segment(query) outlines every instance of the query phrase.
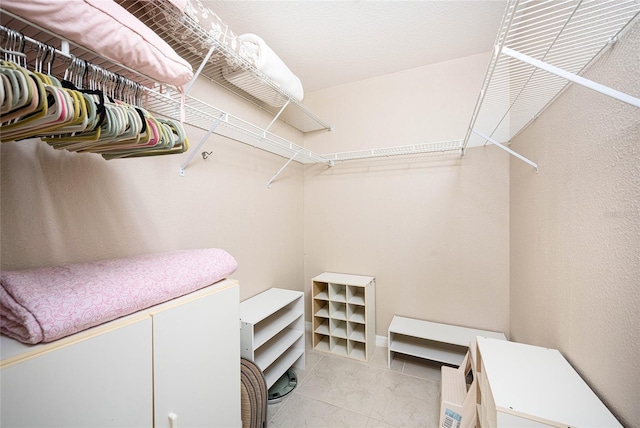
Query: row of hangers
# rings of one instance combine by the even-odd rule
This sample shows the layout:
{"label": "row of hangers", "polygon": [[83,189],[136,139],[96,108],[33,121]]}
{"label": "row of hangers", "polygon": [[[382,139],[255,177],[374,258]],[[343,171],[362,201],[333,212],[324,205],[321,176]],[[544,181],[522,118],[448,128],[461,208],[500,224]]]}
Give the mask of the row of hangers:
{"label": "row of hangers", "polygon": [[106,159],[123,158],[183,153],[188,149],[188,139],[181,123],[171,119],[156,117],[143,108],[144,88],[137,83],[80,59],[72,57],[62,79],[58,79],[51,74],[51,67],[57,51],[52,47],[36,41],[34,67],[28,67],[24,35],[4,27],[0,27],[5,36],[5,41],[0,51],[4,57],[0,62],[0,141],[7,142],[37,137],[54,148],[77,152],[99,153]]}

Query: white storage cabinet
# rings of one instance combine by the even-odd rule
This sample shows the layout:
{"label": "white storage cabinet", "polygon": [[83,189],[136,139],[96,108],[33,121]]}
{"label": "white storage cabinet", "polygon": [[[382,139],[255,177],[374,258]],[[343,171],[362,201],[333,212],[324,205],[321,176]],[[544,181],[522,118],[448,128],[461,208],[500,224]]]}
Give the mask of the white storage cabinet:
{"label": "white storage cabinet", "polygon": [[478,419],[482,428],[500,427],[620,427],[621,425],[558,350],[518,343],[477,337],[476,372],[478,380]]}
{"label": "white storage cabinet", "polygon": [[239,312],[238,281],[226,280],[174,300],[50,343],[32,346],[23,344],[5,336],[0,336],[1,356],[0,382],[2,405],[0,427],[163,427],[170,427],[170,414],[174,419],[173,426],[241,426],[240,403],[240,362],[238,324]]}
{"label": "white storage cabinet", "polygon": [[291,366],[305,370],[305,334],[304,311],[304,292],[272,288],[242,302],[240,306],[241,334],[241,357],[255,362],[265,375],[267,385],[269,389]]}
{"label": "white storage cabinet", "polygon": [[312,279],[313,307],[313,349],[350,357],[355,359],[368,361],[375,348],[375,277],[326,272]]}

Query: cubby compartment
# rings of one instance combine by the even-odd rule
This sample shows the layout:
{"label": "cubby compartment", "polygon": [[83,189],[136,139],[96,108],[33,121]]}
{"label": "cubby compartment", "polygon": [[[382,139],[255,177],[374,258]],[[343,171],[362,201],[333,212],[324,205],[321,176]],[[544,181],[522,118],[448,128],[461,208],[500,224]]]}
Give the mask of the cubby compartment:
{"label": "cubby compartment", "polygon": [[366,345],[361,342],[349,341],[348,345],[349,351],[348,355],[353,358],[362,360],[366,360]]}
{"label": "cubby compartment", "polygon": [[344,303],[330,301],[330,318],[335,319],[343,320],[347,321],[346,304]]}
{"label": "cubby compartment", "polygon": [[313,288],[313,295],[314,299],[319,300],[329,300],[328,284],[327,283],[317,282],[319,283],[314,283]]}
{"label": "cubby compartment", "polygon": [[349,322],[362,324],[366,324],[366,312],[364,307],[359,306],[349,305],[349,309],[348,318]]}
{"label": "cubby compartment", "polygon": [[347,340],[342,338],[331,336],[330,343],[331,341],[331,352],[340,355],[347,355],[348,353],[347,344]]}
{"label": "cubby compartment", "polygon": [[314,322],[314,332],[320,334],[328,335],[330,334],[329,323],[329,318],[315,317]]}
{"label": "cubby compartment", "polygon": [[365,291],[363,287],[348,286],[347,291],[347,300],[349,304],[356,305],[365,306]]}
{"label": "cubby compartment", "polygon": [[314,311],[314,316],[320,318],[329,318],[330,314],[329,313],[329,305],[327,301],[319,300],[315,300],[315,298],[313,303]]}
{"label": "cubby compartment", "polygon": [[331,324],[331,333],[330,331],[331,336],[339,338],[344,338],[345,340],[348,336],[347,329],[347,323],[344,321],[337,320],[333,319],[332,318],[330,322]]}
{"label": "cubby compartment", "polygon": [[322,351],[329,351],[330,349],[330,338],[328,334],[326,335],[322,334],[314,333],[314,338],[313,342],[314,349]]}
{"label": "cubby compartment", "polygon": [[341,284],[337,284],[329,283],[329,300],[336,302],[341,302],[345,303],[347,301],[346,290],[346,286]]}
{"label": "cubby compartment", "polygon": [[365,326],[362,324],[348,323],[348,339],[354,341],[362,342],[365,343],[366,341]]}
{"label": "cubby compartment", "polygon": [[313,300],[312,305],[314,311],[313,324],[314,337],[313,344],[314,349],[366,361],[371,357],[375,346],[375,277],[333,273],[324,273],[312,279]]}

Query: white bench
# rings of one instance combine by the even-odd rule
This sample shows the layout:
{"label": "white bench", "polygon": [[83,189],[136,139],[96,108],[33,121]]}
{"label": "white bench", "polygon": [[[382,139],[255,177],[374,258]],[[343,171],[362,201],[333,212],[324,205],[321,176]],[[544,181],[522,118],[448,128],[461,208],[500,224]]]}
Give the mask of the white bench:
{"label": "white bench", "polygon": [[388,330],[388,367],[390,367],[394,353],[400,353],[448,364],[460,366],[468,349],[469,342],[477,336],[506,340],[505,335],[501,333],[426,321],[398,316],[394,316]]}

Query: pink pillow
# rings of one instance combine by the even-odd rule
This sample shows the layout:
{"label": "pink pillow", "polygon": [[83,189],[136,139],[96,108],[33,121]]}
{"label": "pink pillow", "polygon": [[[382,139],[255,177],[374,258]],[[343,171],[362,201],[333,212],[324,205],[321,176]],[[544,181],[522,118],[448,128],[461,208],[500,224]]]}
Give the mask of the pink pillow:
{"label": "pink pillow", "polygon": [[120,63],[159,82],[181,87],[190,81],[193,76],[192,66],[178,54],[154,32],[121,6],[111,0],[2,0],[3,8],[66,39],[91,50],[104,57]]}

